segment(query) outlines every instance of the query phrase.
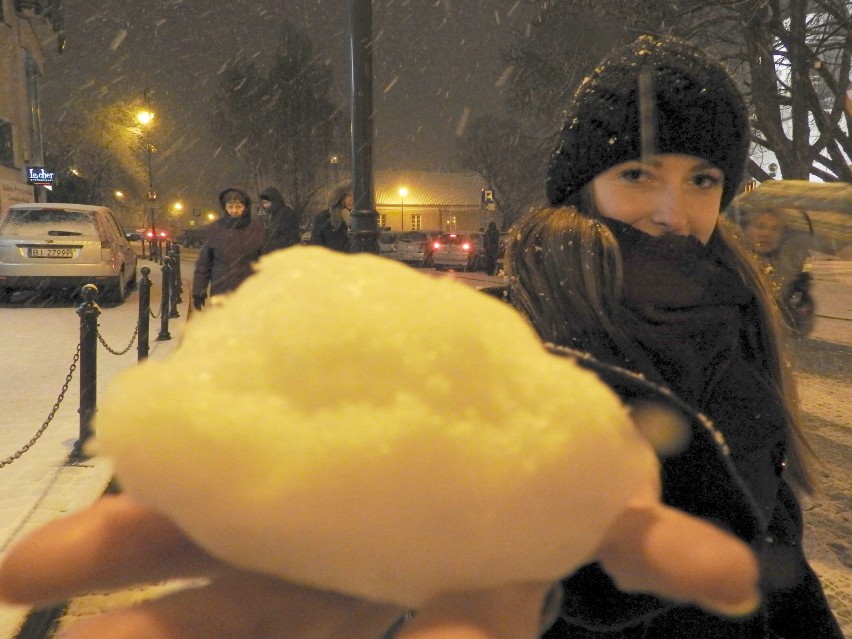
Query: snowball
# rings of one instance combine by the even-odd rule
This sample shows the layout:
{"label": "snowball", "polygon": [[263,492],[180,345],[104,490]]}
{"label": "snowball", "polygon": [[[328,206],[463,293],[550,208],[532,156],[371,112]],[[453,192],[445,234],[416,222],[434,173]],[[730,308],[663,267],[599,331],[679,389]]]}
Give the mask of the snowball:
{"label": "snowball", "polygon": [[262,258],[257,272],[219,306],[192,317],[179,348],[165,360],[149,360],[121,374],[107,390],[95,424],[98,443],[113,457],[118,478],[126,492],[173,519],[194,541],[225,561],[311,586],[414,607],[439,592],[494,587],[517,581],[555,580],[590,560],[607,527],[633,494],[657,483],[658,465],[653,451],[632,425],[627,410],[610,389],[571,360],[547,353],[529,325],[510,306],[450,279],[431,277],[391,260],[370,255],[343,255],[316,247],[293,247]]}

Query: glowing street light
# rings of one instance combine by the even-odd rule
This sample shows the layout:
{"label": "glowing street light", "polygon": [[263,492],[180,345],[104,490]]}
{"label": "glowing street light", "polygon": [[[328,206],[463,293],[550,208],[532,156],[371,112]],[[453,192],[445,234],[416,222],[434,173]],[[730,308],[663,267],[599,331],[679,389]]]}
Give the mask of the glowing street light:
{"label": "glowing street light", "polygon": [[398,192],[401,198],[401,231],[405,230],[404,229],[404,199],[408,194],[408,189],[404,186],[399,188]]}
{"label": "glowing street light", "polygon": [[[158,240],[152,239],[158,237],[156,232],[155,223],[156,211],[154,205],[157,196],[153,186],[152,159],[152,148],[150,142],[150,137],[149,130],[155,116],[153,112],[146,108],[137,112],[136,119],[141,125],[145,135],[144,140],[146,149],[148,172],[148,188],[147,198],[150,203],[150,231],[152,235],[150,259],[160,261],[161,252]],[[144,89],[144,101],[147,106],[148,103],[148,89]]]}

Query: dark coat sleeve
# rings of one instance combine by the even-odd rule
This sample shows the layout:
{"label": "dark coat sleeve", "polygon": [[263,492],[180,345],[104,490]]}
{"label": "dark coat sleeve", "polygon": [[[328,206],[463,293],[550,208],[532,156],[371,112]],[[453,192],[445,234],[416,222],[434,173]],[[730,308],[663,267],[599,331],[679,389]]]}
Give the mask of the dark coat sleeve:
{"label": "dark coat sleeve", "polygon": [[327,242],[325,240],[324,234],[325,230],[329,223],[330,217],[330,213],[328,210],[324,210],[317,215],[315,219],[311,234],[310,243],[312,245],[326,246]]}
{"label": "dark coat sleeve", "polygon": [[208,241],[205,241],[196,260],[193,279],[192,290],[193,296],[206,295],[211,276],[213,263],[213,247],[209,245]]}

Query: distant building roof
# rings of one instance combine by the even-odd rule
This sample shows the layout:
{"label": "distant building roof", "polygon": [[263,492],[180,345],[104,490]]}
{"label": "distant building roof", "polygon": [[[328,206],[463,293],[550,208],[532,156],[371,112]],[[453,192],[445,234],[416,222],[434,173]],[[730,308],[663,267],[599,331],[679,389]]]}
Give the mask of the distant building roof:
{"label": "distant building roof", "polygon": [[404,197],[405,206],[456,207],[478,207],[481,202],[482,189],[488,188],[484,179],[475,173],[447,173],[420,171],[387,171],[377,170],[374,174],[375,192],[374,196],[376,207],[387,206],[399,206],[403,199],[399,192],[402,187],[408,191]]}

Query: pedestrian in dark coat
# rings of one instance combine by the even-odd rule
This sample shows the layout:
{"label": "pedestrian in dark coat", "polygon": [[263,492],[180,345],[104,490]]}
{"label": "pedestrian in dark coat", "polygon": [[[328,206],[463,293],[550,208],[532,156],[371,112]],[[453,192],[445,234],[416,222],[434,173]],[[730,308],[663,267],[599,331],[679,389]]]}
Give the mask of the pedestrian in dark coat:
{"label": "pedestrian in dark coat", "polygon": [[807,243],[789,233],[784,209],[753,209],[735,213],[734,220],[738,218],[743,230],[743,237],[772,284],[786,323],[793,334],[800,337],[808,335],[813,330],[815,307],[811,292],[810,258]]}
{"label": "pedestrian in dark coat", "polygon": [[730,530],[750,545],[760,560],[763,603],[757,612],[745,618],[723,618],[693,607],[647,595],[622,593],[598,564],[590,564],[565,580],[561,617],[544,636],[548,639],[813,639],[842,639],[817,577],[803,555],[801,507],[793,487],[808,493],[814,486],[807,462],[810,453],[798,417],[795,386],[781,350],[780,320],[770,287],[720,215],[738,192],[749,150],[748,112],[741,94],[723,65],[683,40],[645,36],[603,61],[576,92],[548,174],[547,192],[552,207],[527,214],[511,229],[508,260],[511,300],[528,318],[545,341],[579,349],[671,389],[693,412],[711,418],[716,439],[732,463],[730,475],[710,472],[718,453],[696,432],[681,451],[662,460],[663,501]]}
{"label": "pedestrian in dark coat", "polygon": [[484,248],[487,261],[487,271],[489,275],[493,275],[495,271],[499,254],[499,240],[500,234],[495,222],[490,221],[484,235]]}
{"label": "pedestrian in dark coat", "polygon": [[238,287],[253,271],[253,264],[265,250],[268,239],[267,231],[263,223],[251,217],[251,200],[245,191],[229,187],[219,194],[221,217],[208,228],[205,240],[196,262],[192,288],[194,309],[202,310],[208,296],[215,296],[224,294]]}
{"label": "pedestrian in dark coat", "polygon": [[350,216],[353,205],[353,194],[351,182],[347,180],[340,183],[331,191],[327,209],[319,213],[316,217],[311,235],[310,244],[321,246],[340,252],[349,252],[350,248],[349,232],[350,226]]}
{"label": "pedestrian in dark coat", "polygon": [[275,187],[269,186],[260,195],[260,204],[268,216],[268,227],[269,239],[266,252],[272,251],[300,244],[300,222],[298,214],[284,202],[282,195]]}

